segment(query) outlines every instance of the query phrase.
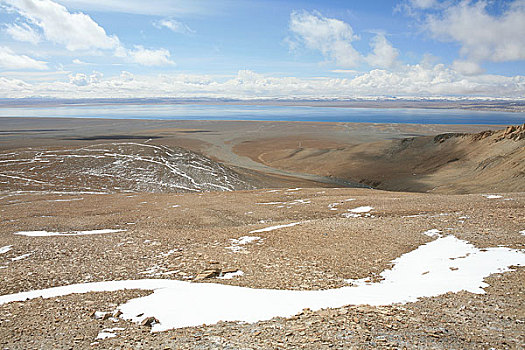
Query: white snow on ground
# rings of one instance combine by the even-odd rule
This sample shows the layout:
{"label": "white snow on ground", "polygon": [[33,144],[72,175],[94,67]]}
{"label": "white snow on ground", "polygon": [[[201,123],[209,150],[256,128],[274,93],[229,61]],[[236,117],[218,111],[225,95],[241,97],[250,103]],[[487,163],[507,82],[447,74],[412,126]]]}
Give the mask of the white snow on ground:
{"label": "white snow on ground", "polygon": [[525,230],[523,230],[519,232],[520,234],[525,236]]}
{"label": "white snow on ground", "polygon": [[312,202],[308,199],[299,199],[292,201],[288,203],[290,205],[305,204],[309,204]]}
{"label": "white snow on ground", "polygon": [[352,209],[348,210],[353,213],[367,213],[369,212],[374,208],[370,206],[362,206]]}
{"label": "white snow on ground", "polygon": [[237,270],[239,271],[227,273],[219,277],[216,278],[218,279],[231,279],[235,277],[243,276],[244,274],[244,272],[240,270]]}
{"label": "white snow on ground", "polygon": [[12,245],[10,245],[6,246],[0,247],[0,254],[2,254],[6,253],[12,249]]}
{"label": "white snow on ground", "polygon": [[72,285],[0,296],[0,304],[41,297],[46,298],[58,297],[75,293],[82,293],[134,289],[151,290],[155,292],[147,296],[132,299],[118,307],[123,313],[121,317],[136,322],[150,316],[155,317],[161,322],[152,326],[152,332],[162,331],[170,329],[216,323],[220,321],[232,321],[255,322],[276,317],[289,317],[298,313],[305,308],[316,310],[329,307],[333,308],[351,304],[390,305],[388,304],[412,302],[422,297],[430,297],[463,290],[473,293],[484,294],[483,288],[489,286],[482,280],[491,274],[509,271],[512,265],[525,266],[525,255],[524,251],[501,247],[479,250],[471,244],[452,236],[439,238],[395,259],[393,268],[381,272],[382,282],[320,291],[304,291],[259,289],[208,283],[194,283],[174,280],[154,279],[98,282]]}
{"label": "white snow on ground", "polygon": [[104,339],[116,337],[115,331],[125,330],[125,328],[122,328],[117,327],[113,328],[104,329],[97,335],[96,339]]}
{"label": "white snow on ground", "polygon": [[255,203],[258,205],[280,205],[276,208],[284,208],[286,205],[289,209],[292,205],[307,204],[311,204],[311,200],[307,199],[298,199],[288,202],[265,202]]}
{"label": "white snow on ground", "polygon": [[32,252],[30,253],[24,254],[10,259],[13,261],[18,261],[26,258],[32,255],[33,254]]}
{"label": "white snow on ground", "polygon": [[443,232],[437,229],[431,229],[424,232],[422,233],[430,237],[441,237],[441,233]]}
{"label": "white snow on ground", "polygon": [[139,274],[143,274],[154,275],[156,274],[160,267],[158,265],[154,265],[156,266],[153,266],[144,271],[139,272]]}
{"label": "white snow on ground", "polygon": [[47,200],[50,202],[62,202],[79,201],[84,199],[82,198],[74,198],[70,199],[63,199]]}
{"label": "white snow on ground", "polygon": [[7,175],[2,173],[0,173],[0,176],[21,180],[27,181],[28,182],[32,182],[42,184],[49,184],[46,182],[40,181],[24,177],[15,176],[11,175]]}
{"label": "white snow on ground", "polygon": [[174,248],[176,249],[172,249],[165,253],[161,253],[160,256],[166,257],[171,255],[175,253],[180,251],[180,249],[178,248]]}
{"label": "white snow on ground", "polygon": [[372,283],[369,278],[365,277],[366,278],[356,279],[345,279],[344,281],[348,284],[352,285],[353,286],[357,286],[368,285]]}
{"label": "white snow on ground", "polygon": [[241,246],[258,241],[262,239],[261,237],[255,236],[243,236],[237,239],[230,239],[231,243],[231,246],[225,248],[230,250],[233,252],[238,252],[244,250],[244,247]]}
{"label": "white snow on ground", "polygon": [[16,235],[21,235],[31,237],[38,237],[61,236],[76,236],[87,235],[104,234],[122,232],[127,231],[123,229],[100,229],[98,230],[79,231],[65,232],[60,232],[38,231],[21,231],[13,233]]}
{"label": "white snow on ground", "polygon": [[351,198],[347,199],[343,200],[345,201],[332,203],[328,205],[329,209],[335,211],[339,209],[336,207],[344,203],[345,202],[354,201],[357,199],[353,198]]}
{"label": "white snow on ground", "polygon": [[232,243],[239,245],[242,245],[250,243],[261,239],[261,237],[253,236],[243,236],[236,240],[232,240]]}
{"label": "white snow on ground", "polygon": [[369,212],[374,209],[373,207],[369,206],[363,206],[352,209],[348,209],[348,213],[343,213],[342,216],[348,218],[352,217],[353,218],[357,218],[363,216],[360,214],[365,214],[366,217],[373,217]]}
{"label": "white snow on ground", "polygon": [[100,331],[96,338],[97,339],[104,339],[116,337],[116,334],[114,333],[104,331]]}
{"label": "white snow on ground", "polygon": [[490,199],[498,199],[504,197],[500,195],[483,195],[485,198]]}
{"label": "white snow on ground", "polygon": [[294,223],[287,224],[281,225],[273,226],[261,229],[251,231],[248,233],[256,233],[263,232],[267,232],[279,229],[284,228],[295,226],[300,224],[304,222],[296,222]]}
{"label": "white snow on ground", "polygon": [[95,311],[94,318],[97,319],[102,319],[106,313],[104,312],[99,311]]}

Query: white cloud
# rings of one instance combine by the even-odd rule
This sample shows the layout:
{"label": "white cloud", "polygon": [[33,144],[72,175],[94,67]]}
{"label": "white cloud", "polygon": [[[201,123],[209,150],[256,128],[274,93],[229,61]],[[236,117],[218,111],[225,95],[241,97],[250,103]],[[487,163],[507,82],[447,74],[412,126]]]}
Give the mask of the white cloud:
{"label": "white cloud", "polygon": [[174,32],[185,34],[195,33],[195,31],[183,23],[174,19],[164,19],[157,21],[153,22],[153,24],[156,28],[163,29],[161,28],[166,28]]}
{"label": "white cloud", "polygon": [[24,96],[31,97],[34,90],[34,86],[22,80],[18,79],[9,78],[0,76],[0,96],[5,96],[6,98],[13,97],[20,97]]}
{"label": "white cloud", "polygon": [[448,96],[474,96],[516,98],[522,99],[525,94],[525,76],[508,77],[493,75],[466,76],[444,65],[417,64],[400,66],[395,72],[383,69],[375,69],[365,73],[359,73],[341,78],[319,77],[313,78],[279,77],[268,76],[247,70],[239,71],[237,75],[226,79],[204,75],[175,74],[171,75],[134,75],[125,71],[116,76],[104,77],[96,72],[90,75],[79,73],[70,75],[68,80],[29,83],[19,79],[0,78],[0,97],[22,97],[35,96],[64,98],[127,97],[170,97],[249,98],[346,98],[388,96],[429,96],[433,97]]}
{"label": "white cloud", "polygon": [[356,70],[346,69],[335,69],[330,71],[334,73],[349,74],[354,74],[354,75],[359,73],[360,72]]}
{"label": "white cloud", "polygon": [[459,60],[455,60],[452,65],[452,68],[461,73],[464,75],[475,75],[483,73],[484,71],[481,66],[477,63],[476,62]]}
{"label": "white cloud", "polygon": [[127,71],[122,71],[120,75],[120,77],[123,81],[128,82],[133,81],[134,79],[134,75],[131,73]]}
{"label": "white cloud", "polygon": [[71,13],[63,6],[50,0],[1,0],[10,6],[10,9],[15,11],[25,18],[28,22],[40,28],[45,38],[53,43],[63,44],[69,51],[96,49],[112,49],[118,46],[120,40],[115,36],[108,36],[103,28],[99,25],[89,16],[83,13]]}
{"label": "white cloud", "polygon": [[437,2],[437,0],[409,0],[409,3],[412,7],[422,9],[427,9],[436,6]]}
{"label": "white cloud", "polygon": [[461,45],[460,54],[469,61],[474,62],[488,61],[499,62],[521,60],[525,60],[525,0],[515,0],[499,15],[493,15],[487,12],[488,1],[462,1],[456,5],[450,6],[436,14],[429,15],[426,19],[426,27],[435,38],[445,41],[457,42]]}
{"label": "white cloud", "polygon": [[335,61],[339,65],[343,67],[355,67],[361,62],[361,56],[354,48],[351,43],[359,37],[354,34],[352,27],[348,24],[340,20],[326,17],[317,12],[310,13],[306,11],[295,12],[295,11],[290,14],[289,30],[294,34],[296,40],[301,43],[307,48],[320,51],[327,59]]}
{"label": "white cloud", "polygon": [[170,60],[171,53],[166,49],[147,49],[141,46],[135,46],[135,49],[127,50],[117,53],[117,58],[120,55],[124,55],[131,59],[131,61],[145,66],[160,66],[173,65],[176,63]]}
{"label": "white cloud", "polygon": [[378,34],[371,40],[371,46],[373,50],[366,58],[366,60],[369,65],[374,67],[389,68],[393,67],[397,62],[397,58],[399,55],[399,51],[395,48],[392,45],[386,38],[384,34]]}
{"label": "white cloud", "polygon": [[7,69],[16,69],[14,70],[23,69],[29,69],[44,70],[48,69],[46,62],[36,60],[25,55],[21,55],[17,54],[9,48],[0,46],[0,67]]}
{"label": "white cloud", "polygon": [[[81,12],[71,13],[62,5],[50,0],[0,0],[0,2],[8,5],[9,10],[18,13],[26,19],[29,23],[6,25],[6,31],[16,39],[36,43],[39,39],[38,34],[32,26],[40,28],[45,39],[58,44],[62,44],[70,51],[99,49],[106,50],[114,50],[114,57],[126,58],[133,62],[146,66],[162,66],[175,64],[170,59],[170,52],[165,49],[146,49],[141,46],[137,46],[133,49],[126,49],[120,42],[117,36],[109,36],[104,29],[89,16]],[[161,23],[165,26],[171,26],[172,31],[176,29],[176,22],[167,20]],[[73,64],[86,64],[78,59],[74,59]],[[86,80],[80,77],[72,81],[81,83]],[[180,29],[191,30],[180,23]],[[24,63],[29,64],[27,56]]]}
{"label": "white cloud", "polygon": [[37,44],[41,39],[40,35],[36,32],[34,28],[30,26],[26,23],[19,24],[6,24],[5,29],[6,33],[10,35],[14,39],[19,41],[28,42],[33,44]]}
{"label": "white cloud", "polygon": [[87,75],[82,73],[72,74],[69,75],[69,82],[74,85],[79,86],[87,86],[87,85],[100,83],[103,76],[103,74],[99,72],[94,71],[91,75]]}
{"label": "white cloud", "polygon": [[145,15],[166,16],[176,16],[198,14],[215,14],[223,10],[226,6],[230,7],[239,6],[239,2],[226,0],[216,1],[197,0],[185,1],[163,0],[107,0],[103,1],[87,0],[59,0],[60,3],[64,4],[68,7],[82,9],[86,11],[92,11],[115,12]]}

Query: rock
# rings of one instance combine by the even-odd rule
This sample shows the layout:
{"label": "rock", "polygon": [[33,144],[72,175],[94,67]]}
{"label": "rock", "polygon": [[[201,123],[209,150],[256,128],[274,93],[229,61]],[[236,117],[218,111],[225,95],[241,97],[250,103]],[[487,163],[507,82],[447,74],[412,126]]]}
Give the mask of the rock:
{"label": "rock", "polygon": [[199,273],[194,279],[196,281],[204,280],[205,279],[212,278],[220,276],[221,272],[221,269],[219,268],[213,268],[215,269],[211,269],[205,270]]}
{"label": "rock", "polygon": [[113,313],[113,317],[116,318],[120,317],[122,315],[122,311],[118,310]]}
{"label": "rock", "polygon": [[508,139],[516,141],[519,141],[525,139],[525,124],[517,126],[508,126],[503,133],[501,137],[496,140],[500,141],[504,139]]}
{"label": "rock", "polygon": [[333,311],[329,309],[323,309],[319,311],[318,310],[318,314],[323,317],[329,317],[333,315]]}
{"label": "rock", "polygon": [[141,321],[141,326],[152,327],[152,325],[156,324],[157,323],[161,323],[154,317],[147,317]]}
{"label": "rock", "polygon": [[226,269],[222,269],[222,273],[223,275],[229,273],[234,273],[238,271],[239,271],[239,269],[233,268],[224,268]]}

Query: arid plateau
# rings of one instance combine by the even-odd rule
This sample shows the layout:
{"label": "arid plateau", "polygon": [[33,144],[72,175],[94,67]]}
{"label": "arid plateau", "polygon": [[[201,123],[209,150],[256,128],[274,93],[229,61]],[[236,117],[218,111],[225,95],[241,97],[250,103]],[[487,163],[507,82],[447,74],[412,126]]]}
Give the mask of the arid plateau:
{"label": "arid plateau", "polygon": [[4,349],[349,349],[402,348],[445,349],[517,349],[525,347],[525,126],[223,121],[179,121],[43,118],[0,118],[0,346]]}

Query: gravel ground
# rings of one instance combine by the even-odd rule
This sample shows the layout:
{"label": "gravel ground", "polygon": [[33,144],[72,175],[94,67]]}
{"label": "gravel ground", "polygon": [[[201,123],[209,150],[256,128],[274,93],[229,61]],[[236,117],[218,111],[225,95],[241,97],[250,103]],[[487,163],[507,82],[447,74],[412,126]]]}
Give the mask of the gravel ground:
{"label": "gravel ground", "polygon": [[[380,272],[391,267],[391,261],[433,239],[422,233],[430,229],[437,229],[465,240],[480,248],[504,246],[516,249],[525,249],[525,199],[525,193],[500,194],[502,198],[488,198],[482,195],[448,195],[399,193],[362,189],[310,188],[176,194],[160,193],[68,194],[53,192],[41,193],[6,191],[0,193],[0,247],[11,247],[0,255],[0,295],[83,282],[152,278],[163,278],[192,281],[202,272],[214,268],[242,270],[245,275],[228,280],[209,278],[198,281],[259,288],[313,290],[346,286],[345,279],[367,278],[377,282]],[[0,345],[5,349],[62,349],[79,348],[152,349],[367,348],[499,348],[525,348],[524,267],[517,267],[515,271],[493,275],[485,280],[489,285],[482,295],[463,292],[422,299],[414,303],[377,307],[358,305],[316,311],[306,310],[290,318],[276,318],[251,324],[229,322],[151,333],[150,328],[121,319],[96,319],[91,316],[92,311],[110,312],[125,301],[150,293],[146,291],[125,291],[81,294],[11,303],[0,306]],[[62,236],[32,237],[13,234],[22,231],[62,232]],[[99,229],[121,229],[115,233],[72,236],[73,232]],[[373,210],[358,217],[347,217],[350,209],[370,205]],[[101,330],[116,328],[114,338],[96,339]],[[243,245],[235,241],[244,236],[257,236],[261,239]],[[250,233],[267,227],[297,223],[297,225],[269,231]]]}

